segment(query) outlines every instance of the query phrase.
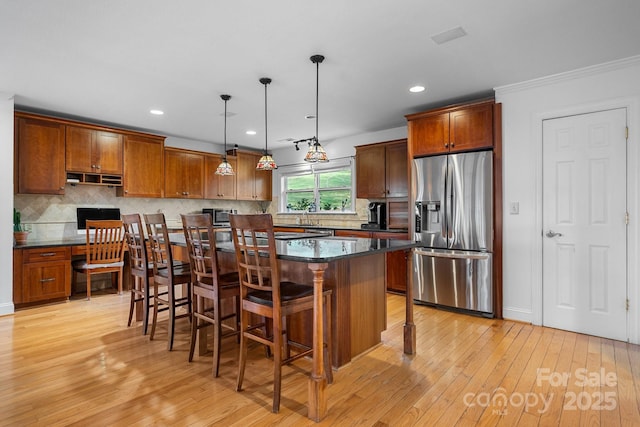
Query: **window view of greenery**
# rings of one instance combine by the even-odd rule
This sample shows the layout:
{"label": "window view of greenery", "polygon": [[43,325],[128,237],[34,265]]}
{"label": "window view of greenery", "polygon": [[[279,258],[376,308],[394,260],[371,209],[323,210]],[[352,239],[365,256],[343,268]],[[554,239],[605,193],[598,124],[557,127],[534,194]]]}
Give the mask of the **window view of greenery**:
{"label": "window view of greenery", "polygon": [[352,211],[351,181],[351,169],[340,169],[342,170],[324,171],[299,175],[293,175],[285,178],[285,185],[286,203],[287,211],[302,211],[317,212],[340,211]]}

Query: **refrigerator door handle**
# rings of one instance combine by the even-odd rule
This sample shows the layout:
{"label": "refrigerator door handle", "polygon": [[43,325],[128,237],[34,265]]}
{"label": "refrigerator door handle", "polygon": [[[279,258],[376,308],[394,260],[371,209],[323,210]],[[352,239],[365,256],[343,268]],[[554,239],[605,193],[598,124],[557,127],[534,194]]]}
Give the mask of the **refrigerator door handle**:
{"label": "refrigerator door handle", "polygon": [[447,202],[446,211],[446,221],[447,233],[446,237],[447,241],[447,247],[451,248],[453,243],[454,235],[454,217],[455,207],[453,182],[454,178],[454,165],[449,157],[447,160],[445,187],[445,198]]}
{"label": "refrigerator door handle", "polygon": [[429,250],[422,250],[418,248],[414,249],[415,254],[420,255],[431,257],[440,258],[465,259],[488,259],[491,257],[491,253],[474,252],[466,251],[449,251],[445,252]]}
{"label": "refrigerator door handle", "polygon": [[444,167],[442,170],[442,191],[441,195],[442,199],[442,218],[440,228],[441,226],[441,237],[443,241],[445,246],[448,246],[449,232],[449,203],[447,191],[448,185],[449,174],[448,162],[448,158],[444,158]]}

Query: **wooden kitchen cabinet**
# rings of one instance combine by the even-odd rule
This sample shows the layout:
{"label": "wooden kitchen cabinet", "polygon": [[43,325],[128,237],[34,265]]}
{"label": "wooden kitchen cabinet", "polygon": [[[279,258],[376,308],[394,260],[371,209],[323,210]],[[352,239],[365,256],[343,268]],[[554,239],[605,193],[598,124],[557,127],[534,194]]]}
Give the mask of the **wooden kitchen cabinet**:
{"label": "wooden kitchen cabinet", "polygon": [[408,180],[409,178],[407,164],[407,140],[402,140],[397,142],[385,144],[385,167],[386,189],[386,197],[402,198],[408,196]]}
{"label": "wooden kitchen cabinet", "polygon": [[335,230],[333,234],[337,237],[347,237],[368,238],[372,238],[372,234],[370,230]]}
{"label": "wooden kitchen cabinet", "polygon": [[236,195],[236,200],[270,201],[272,198],[272,171],[267,171],[257,170],[256,166],[263,153],[234,150],[233,151],[237,159],[237,169],[236,174],[237,178]]}
{"label": "wooden kitchen cabinet", "polygon": [[51,247],[24,249],[14,249],[14,301],[16,305],[68,298],[71,293],[71,250],[69,246]]}
{"label": "wooden kitchen cabinet", "polygon": [[123,171],[123,135],[118,133],[78,126],[72,126],[66,125],[66,172],[79,172],[101,174],[107,174],[122,175]]}
{"label": "wooden kitchen cabinet", "polygon": [[227,161],[232,167],[236,174],[224,176],[215,173],[218,166],[222,161],[222,155],[212,154],[207,154],[204,161],[205,166],[204,179],[204,199],[215,199],[236,200],[237,166],[237,159],[233,156],[227,155]]}
{"label": "wooden kitchen cabinet", "polygon": [[164,137],[157,136],[125,135],[124,140],[123,171],[123,186],[116,189],[117,196],[124,197],[159,198],[164,197]]}
{"label": "wooden kitchen cabinet", "polygon": [[374,199],[383,198],[386,196],[386,184],[385,159],[385,147],[381,144],[373,144],[375,145],[356,146],[356,154],[355,158],[356,166],[356,198]]}
{"label": "wooden kitchen cabinet", "polygon": [[390,197],[408,197],[407,146],[406,139],[381,143],[365,145],[356,147],[356,190],[357,198],[374,199],[380,199]]}
{"label": "wooden kitchen cabinet", "polygon": [[203,153],[171,148],[165,148],[164,156],[165,188],[165,197],[170,198],[203,198],[204,157]]}
{"label": "wooden kitchen cabinet", "polygon": [[14,192],[18,194],[50,194],[59,195],[64,194],[66,177],[65,166],[65,125],[58,122],[25,113],[15,112],[14,163]]}
{"label": "wooden kitchen cabinet", "polygon": [[493,147],[494,138],[493,133],[494,121],[493,117],[494,101],[490,100],[438,109],[406,116],[408,123],[408,135],[413,157],[447,153],[470,151],[489,148]]}

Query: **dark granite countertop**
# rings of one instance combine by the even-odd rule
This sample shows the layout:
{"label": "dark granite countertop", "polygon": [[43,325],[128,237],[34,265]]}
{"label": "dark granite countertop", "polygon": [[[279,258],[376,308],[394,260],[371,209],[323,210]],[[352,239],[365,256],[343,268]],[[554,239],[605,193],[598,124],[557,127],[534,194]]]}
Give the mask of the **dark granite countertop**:
{"label": "dark granite countertop", "polygon": [[409,231],[406,229],[370,229],[351,227],[341,226],[321,225],[299,224],[274,224],[274,227],[291,228],[315,229],[319,229],[323,230],[327,229],[332,230],[346,230],[351,231],[380,232],[405,233]]}
{"label": "dark granite countertop", "polygon": [[25,245],[14,245],[14,249],[23,249],[43,247],[73,246],[78,246],[86,244],[86,236],[82,235],[75,237],[62,238],[58,239],[46,240],[28,239]]}
{"label": "dark granite countertop", "polygon": [[[303,262],[328,262],[346,258],[369,255],[373,253],[381,253],[399,250],[409,249],[417,245],[409,240],[383,239],[376,239],[343,237],[323,236],[321,237],[286,240],[276,239],[276,251],[280,259]],[[217,243],[218,250],[225,252],[234,252],[234,247],[232,242]],[[183,235],[174,235],[171,242],[181,247],[186,245]]]}

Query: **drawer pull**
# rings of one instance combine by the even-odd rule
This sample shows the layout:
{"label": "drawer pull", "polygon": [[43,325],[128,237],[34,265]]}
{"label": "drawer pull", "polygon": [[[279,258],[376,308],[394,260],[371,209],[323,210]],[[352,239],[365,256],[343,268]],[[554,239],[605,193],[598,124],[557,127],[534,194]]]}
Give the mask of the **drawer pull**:
{"label": "drawer pull", "polygon": [[49,257],[54,256],[57,254],[54,252],[46,252],[48,253],[43,253],[39,255],[42,257]]}
{"label": "drawer pull", "polygon": [[57,279],[53,278],[45,278],[40,280],[41,283],[48,282],[53,282]]}

